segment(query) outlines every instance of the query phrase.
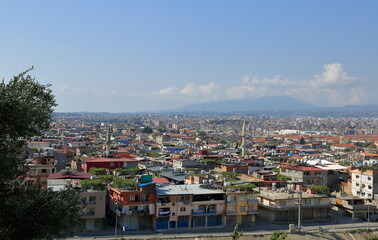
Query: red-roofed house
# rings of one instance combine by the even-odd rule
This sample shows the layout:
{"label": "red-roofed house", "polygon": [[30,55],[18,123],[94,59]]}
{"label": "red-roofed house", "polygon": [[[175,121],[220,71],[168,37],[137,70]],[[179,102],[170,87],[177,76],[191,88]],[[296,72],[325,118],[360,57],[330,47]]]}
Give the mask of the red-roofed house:
{"label": "red-roofed house", "polygon": [[83,159],[82,167],[85,172],[89,172],[90,168],[94,167],[99,168],[104,168],[112,170],[113,169],[121,168],[125,169],[136,168],[138,167],[138,161],[134,159],[130,158],[93,158],[89,159]]}
{"label": "red-roofed house", "polygon": [[280,174],[291,178],[291,181],[302,185],[305,186],[322,185],[327,186],[327,170],[322,169],[314,167],[301,166],[293,165],[280,165],[281,169]]}

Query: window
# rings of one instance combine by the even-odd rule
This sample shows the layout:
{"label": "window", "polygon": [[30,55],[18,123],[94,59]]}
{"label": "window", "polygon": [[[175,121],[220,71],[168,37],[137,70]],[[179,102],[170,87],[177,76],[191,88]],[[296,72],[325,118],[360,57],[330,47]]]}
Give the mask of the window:
{"label": "window", "polygon": [[368,189],[372,189],[372,186],[370,185],[368,185]]}
{"label": "window", "polygon": [[148,195],[147,194],[143,194],[142,197],[142,201],[148,201],[149,199],[148,200]]}
{"label": "window", "polygon": [[239,209],[240,212],[246,212],[246,207],[244,206],[240,206]]}
{"label": "window", "polygon": [[129,206],[129,210],[132,211],[137,211],[138,210],[138,206]]}
{"label": "window", "polygon": [[311,200],[309,199],[305,199],[305,205],[310,205],[311,204]]}
{"label": "window", "polygon": [[255,211],[254,206],[252,205],[248,205],[248,211],[251,212]]}
{"label": "window", "polygon": [[175,216],[175,212],[172,212],[172,216]]}
{"label": "window", "polygon": [[280,201],[279,204],[281,206],[286,206],[286,201]]}
{"label": "window", "polygon": [[184,207],[180,207],[180,211],[182,212],[186,211],[186,208]]}
{"label": "window", "polygon": [[240,196],[239,199],[240,202],[245,202],[246,200],[246,196]]}
{"label": "window", "polygon": [[370,175],[368,178],[369,182],[371,179]]}
{"label": "window", "polygon": [[359,175],[356,175],[357,180],[359,177]]}
{"label": "window", "polygon": [[369,193],[368,196],[369,197],[371,197],[373,195]]}
{"label": "window", "polygon": [[136,199],[135,195],[130,195],[129,201],[132,202],[134,202]]}
{"label": "window", "polygon": [[176,203],[172,202],[172,206],[175,206],[175,204]]}
{"label": "window", "polygon": [[364,196],[365,196],[365,192],[362,192],[361,195]]}
{"label": "window", "polygon": [[47,171],[47,169],[42,169],[41,171],[42,173],[46,173]]}
{"label": "window", "polygon": [[356,183],[356,186],[359,186],[359,183]]}
{"label": "window", "polygon": [[316,205],[320,204],[320,199],[314,199],[314,204]]}
{"label": "window", "polygon": [[89,199],[90,204],[91,203],[95,203],[96,201],[96,196],[90,196]]}

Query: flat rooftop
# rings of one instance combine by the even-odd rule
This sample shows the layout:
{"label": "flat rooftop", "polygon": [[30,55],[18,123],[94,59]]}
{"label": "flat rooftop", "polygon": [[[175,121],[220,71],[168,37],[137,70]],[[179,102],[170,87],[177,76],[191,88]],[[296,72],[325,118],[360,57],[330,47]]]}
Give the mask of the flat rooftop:
{"label": "flat rooftop", "polygon": [[[255,188],[254,191],[255,189],[258,193],[258,196],[269,199],[274,200],[296,199],[298,198],[298,195],[296,191],[293,191],[281,192],[279,188],[277,191],[267,190],[266,188]],[[307,194],[304,192],[302,192],[302,199],[322,198],[328,198],[328,196],[320,194]],[[260,193],[259,190],[260,189]]]}
{"label": "flat rooftop", "polygon": [[201,189],[200,184],[188,184],[184,185],[170,185],[162,187],[157,187],[156,190],[156,194],[159,195],[195,195],[216,194],[225,193],[221,190],[211,189],[202,188]]}

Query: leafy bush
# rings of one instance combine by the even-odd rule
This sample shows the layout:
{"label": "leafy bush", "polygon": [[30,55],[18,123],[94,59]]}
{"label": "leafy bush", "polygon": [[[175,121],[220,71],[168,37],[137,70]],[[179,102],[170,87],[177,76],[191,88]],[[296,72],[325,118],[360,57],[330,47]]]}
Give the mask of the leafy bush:
{"label": "leafy bush", "polygon": [[277,175],[277,180],[287,182],[285,181],[290,181],[291,179],[292,178],[282,175]]}
{"label": "leafy bush", "polygon": [[107,173],[107,169],[105,168],[98,168],[92,167],[91,169],[90,167],[89,173],[95,176],[106,175]]}
{"label": "leafy bush", "polygon": [[287,232],[286,232],[282,230],[277,230],[273,232],[271,238],[270,236],[270,240],[283,240],[287,239]]}
{"label": "leafy bush", "polygon": [[312,190],[311,191],[315,194],[322,194],[329,195],[330,193],[330,191],[328,187],[321,185],[314,185],[316,186],[311,186],[308,188]]}

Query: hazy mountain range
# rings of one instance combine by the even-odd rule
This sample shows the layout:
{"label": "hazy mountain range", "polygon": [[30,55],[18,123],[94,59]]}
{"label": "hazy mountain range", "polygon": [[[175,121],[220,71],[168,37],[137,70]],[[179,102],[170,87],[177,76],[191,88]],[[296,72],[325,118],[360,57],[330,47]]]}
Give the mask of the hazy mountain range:
{"label": "hazy mountain range", "polygon": [[263,111],[275,111],[298,112],[378,112],[378,105],[359,105],[336,107],[322,107],[318,106],[308,103],[299,101],[294,98],[287,96],[273,96],[269,97],[265,97],[253,99],[235,100],[226,100],[213,102],[203,103],[194,104],[170,110],[164,112],[250,112],[254,111],[258,112]]}

